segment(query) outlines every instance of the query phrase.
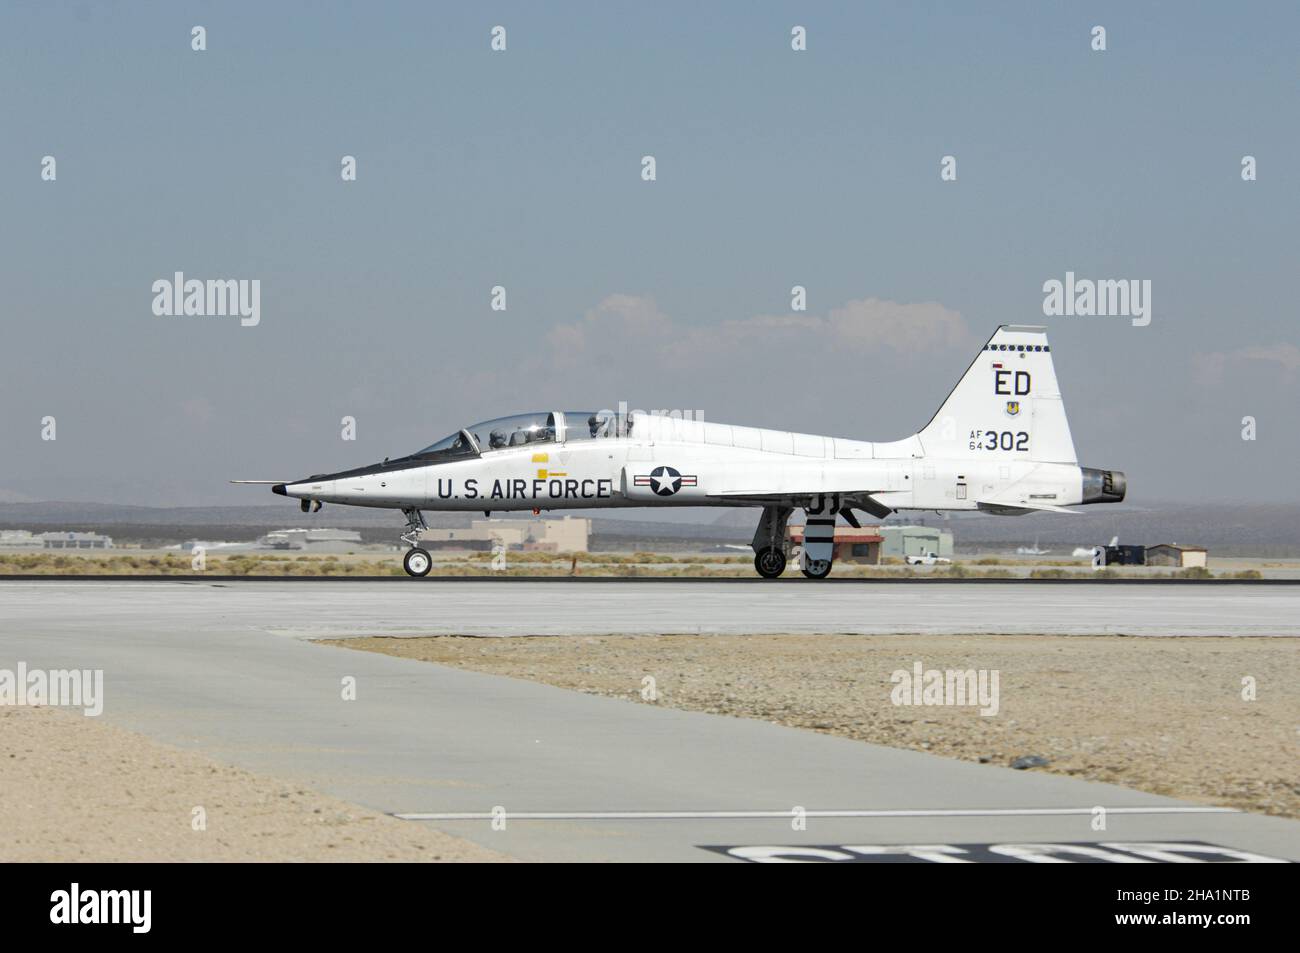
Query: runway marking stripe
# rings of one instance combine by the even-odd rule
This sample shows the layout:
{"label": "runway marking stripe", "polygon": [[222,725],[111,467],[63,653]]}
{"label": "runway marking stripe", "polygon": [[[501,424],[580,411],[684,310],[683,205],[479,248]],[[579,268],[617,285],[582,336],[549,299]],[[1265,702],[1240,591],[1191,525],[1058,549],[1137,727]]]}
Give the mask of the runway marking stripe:
{"label": "runway marking stripe", "polygon": [[701,849],[750,863],[798,862],[867,863],[1119,863],[1292,863],[1285,859],[1197,841],[1167,841],[1153,842],[1131,841],[1074,842],[1057,843],[950,843],[840,845],[749,845],[733,846],[699,845]]}
{"label": "runway marking stripe", "polygon": [[[519,812],[505,811],[504,815],[511,820],[604,820],[743,819],[790,818],[793,812],[788,810],[717,811],[624,811],[602,812]],[[895,818],[920,817],[1054,816],[1093,815],[1095,807],[1077,808],[939,809],[904,810],[805,810],[801,816],[812,818]],[[1238,809],[1227,807],[1172,806],[1168,807],[1119,807],[1105,808],[1106,814],[1145,815],[1206,814],[1230,814],[1241,813]],[[396,813],[391,816],[405,820],[493,820],[498,816],[491,812],[450,812],[446,813]]]}

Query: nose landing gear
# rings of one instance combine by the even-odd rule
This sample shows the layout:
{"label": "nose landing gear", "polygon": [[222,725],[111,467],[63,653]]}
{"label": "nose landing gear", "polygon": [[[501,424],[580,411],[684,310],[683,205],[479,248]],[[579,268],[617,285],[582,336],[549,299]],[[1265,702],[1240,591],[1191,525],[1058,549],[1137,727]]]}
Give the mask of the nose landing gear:
{"label": "nose landing gear", "polygon": [[431,568],[431,555],[425,550],[418,547],[413,547],[406,552],[403,559],[403,567],[407,574],[413,577],[420,577],[427,576]]}
{"label": "nose landing gear", "polygon": [[420,510],[413,508],[402,509],[402,511],[407,520],[407,531],[400,537],[410,548],[403,557],[403,567],[407,574],[413,577],[427,576],[432,566],[432,560],[429,552],[416,545],[420,538],[421,531],[428,527]]}

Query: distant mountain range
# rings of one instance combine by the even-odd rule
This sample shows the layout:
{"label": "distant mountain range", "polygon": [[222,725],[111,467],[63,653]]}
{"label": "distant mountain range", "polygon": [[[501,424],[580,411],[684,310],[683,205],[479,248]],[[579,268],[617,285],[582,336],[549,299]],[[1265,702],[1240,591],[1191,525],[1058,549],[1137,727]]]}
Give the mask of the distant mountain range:
{"label": "distant mountain range", "polygon": [[[918,511],[890,518],[886,523],[921,523],[953,531],[957,548],[1007,550],[1034,542],[1058,552],[1119,537],[1121,542],[1147,544],[1170,542],[1203,545],[1222,555],[1300,556],[1300,508],[1300,504],[1205,505],[1171,504],[1142,507],[1125,505],[1087,507],[1077,516],[1042,514],[1020,517],[993,517],[980,514],[943,516]],[[220,539],[251,539],[272,528],[327,527],[361,530],[367,542],[396,541],[404,520],[396,511],[326,505],[320,513],[304,514],[293,503],[230,507],[154,507],[82,502],[0,502],[0,529],[103,531],[124,541],[178,541],[191,538]],[[694,513],[679,510],[645,519],[593,515],[593,535],[649,544],[745,543],[751,538],[758,513],[752,508]],[[467,526],[477,513],[454,514],[429,512],[425,514],[430,526]],[[529,518],[527,514],[499,514],[505,517]]]}
{"label": "distant mountain range", "polygon": [[62,523],[82,525],[106,525],[139,524],[166,526],[184,525],[292,527],[326,525],[321,519],[328,513],[328,525],[351,527],[379,523],[403,522],[401,516],[391,510],[372,510],[361,507],[325,507],[320,514],[302,514],[296,500],[287,500],[283,503],[251,506],[184,507],[159,507],[87,502],[18,502],[0,503],[0,524],[5,528],[27,528],[28,523]]}
{"label": "distant mountain range", "polygon": [[[319,513],[302,513],[295,500],[281,504],[229,507],[162,507],[80,502],[0,502],[0,529],[24,529],[36,532],[80,530],[105,533],[120,542],[138,542],[148,545],[171,544],[196,539],[211,541],[244,541],[254,539],[273,529],[327,527],[359,530],[365,543],[391,542],[396,545],[405,520],[396,510],[326,505]],[[679,548],[676,543],[692,549],[711,542],[749,542],[754,528],[713,524],[714,513],[703,513],[700,522],[594,517],[592,535],[618,541],[617,548]],[[425,512],[429,527],[468,527],[472,520],[484,518],[482,512],[456,513]],[[530,519],[530,513],[493,513],[500,518]],[[747,513],[746,525],[754,523],[757,515]],[[616,548],[613,542],[603,548]]]}

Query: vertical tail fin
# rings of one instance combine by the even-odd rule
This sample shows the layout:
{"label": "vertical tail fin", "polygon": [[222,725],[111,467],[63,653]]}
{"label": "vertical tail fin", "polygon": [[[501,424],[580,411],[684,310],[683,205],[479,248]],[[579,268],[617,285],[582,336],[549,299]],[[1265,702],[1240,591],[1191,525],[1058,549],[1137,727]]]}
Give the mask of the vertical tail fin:
{"label": "vertical tail fin", "polygon": [[1038,462],[1077,464],[1077,460],[1044,327],[1000,326],[974,360],[929,424],[917,435],[925,456],[982,459],[1016,459]]}

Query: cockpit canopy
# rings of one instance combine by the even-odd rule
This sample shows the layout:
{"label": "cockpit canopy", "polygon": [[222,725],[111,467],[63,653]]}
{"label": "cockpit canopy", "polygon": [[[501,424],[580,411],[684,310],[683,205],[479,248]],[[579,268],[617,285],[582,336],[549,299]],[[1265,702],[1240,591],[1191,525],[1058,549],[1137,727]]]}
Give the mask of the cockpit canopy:
{"label": "cockpit canopy", "polygon": [[633,424],[630,416],[607,411],[570,411],[529,413],[500,418],[475,424],[448,436],[413,455],[418,458],[452,458],[529,445],[628,436]]}
{"label": "cockpit canopy", "polygon": [[567,411],[562,415],[565,422],[565,441],[600,439],[630,436],[633,423],[631,415],[618,413],[607,410],[599,411]]}

